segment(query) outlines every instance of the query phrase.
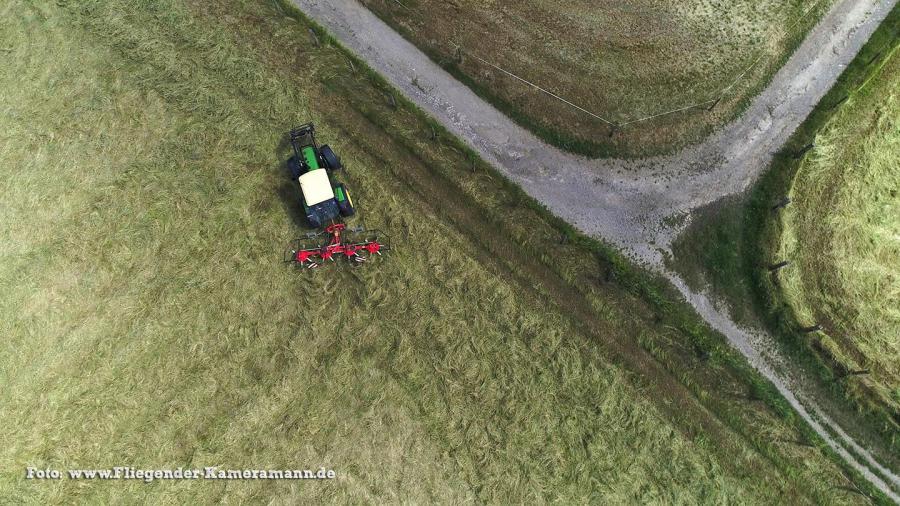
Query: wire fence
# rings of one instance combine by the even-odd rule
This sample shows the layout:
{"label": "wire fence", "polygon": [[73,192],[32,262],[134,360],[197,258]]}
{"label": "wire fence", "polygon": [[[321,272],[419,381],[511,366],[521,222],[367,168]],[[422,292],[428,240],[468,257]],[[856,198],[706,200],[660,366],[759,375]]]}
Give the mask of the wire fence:
{"label": "wire fence", "polygon": [[[622,121],[618,121],[602,116],[567,98],[521,76],[493,62],[487,60],[483,56],[468,50],[453,42],[446,43],[446,45],[453,48],[457,55],[465,55],[483,64],[568,106],[577,111],[602,122],[614,128],[620,128],[633,124],[643,122],[693,109],[704,107],[710,111],[740,83],[744,80],[753,68],[768,54],[764,47],[760,47],[753,53],[757,55],[750,64],[745,68],[726,86],[713,93],[711,98],[668,110]],[[791,32],[811,14],[813,10],[827,0],[814,0],[784,31]],[[391,0],[408,12],[413,12],[412,8],[398,0]],[[787,10],[787,4],[782,8]]]}
{"label": "wire fence", "polygon": [[511,77],[536,89],[566,104],[607,124],[615,126],[614,122],[598,115],[538,85],[521,77],[486,60],[477,55],[463,50],[461,47],[457,46],[458,50],[479,61]]}

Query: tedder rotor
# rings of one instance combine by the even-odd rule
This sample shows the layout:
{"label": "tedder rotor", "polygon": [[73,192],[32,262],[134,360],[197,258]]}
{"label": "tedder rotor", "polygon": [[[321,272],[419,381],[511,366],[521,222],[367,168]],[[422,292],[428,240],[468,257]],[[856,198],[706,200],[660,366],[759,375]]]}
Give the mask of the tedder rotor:
{"label": "tedder rotor", "polygon": [[358,265],[373,255],[380,255],[390,248],[380,239],[378,231],[366,231],[360,227],[350,228],[337,220],[355,215],[356,211],[346,185],[336,179],[334,172],[343,169],[342,162],[328,145],[319,146],[315,139],[315,127],[311,122],[291,130],[290,140],[294,153],[287,163],[291,179],[298,184],[300,191],[300,203],[309,225],[318,231],[308,233],[305,238],[295,240],[285,255],[285,261],[293,262],[308,268],[315,268],[327,261],[342,257]]}

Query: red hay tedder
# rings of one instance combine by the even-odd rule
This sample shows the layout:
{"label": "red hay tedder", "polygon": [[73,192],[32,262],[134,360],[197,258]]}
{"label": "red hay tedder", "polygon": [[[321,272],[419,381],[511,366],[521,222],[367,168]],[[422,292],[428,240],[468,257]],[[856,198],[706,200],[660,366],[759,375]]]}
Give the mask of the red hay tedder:
{"label": "red hay tedder", "polygon": [[285,262],[293,262],[310,269],[316,268],[339,257],[347,259],[354,265],[359,265],[373,255],[380,255],[390,248],[378,238],[381,234],[377,231],[366,231],[361,228],[349,228],[337,219],[353,217],[357,213],[346,185],[336,179],[334,172],[345,169],[340,159],[329,146],[317,144],[315,137],[315,127],[311,122],[291,130],[289,136],[294,155],[286,162],[290,177],[299,187],[299,200],[308,224],[319,231],[307,233],[305,239],[296,239],[285,255]]}
{"label": "red hay tedder", "polygon": [[285,262],[294,262],[304,267],[311,269],[317,268],[327,261],[333,261],[337,258],[344,258],[355,264],[363,263],[373,255],[380,255],[384,252],[389,250],[389,246],[379,240],[380,233],[376,231],[366,231],[360,228],[349,229],[344,223],[336,223],[326,227],[324,232],[314,232],[307,234],[307,238],[296,240],[285,256]]}

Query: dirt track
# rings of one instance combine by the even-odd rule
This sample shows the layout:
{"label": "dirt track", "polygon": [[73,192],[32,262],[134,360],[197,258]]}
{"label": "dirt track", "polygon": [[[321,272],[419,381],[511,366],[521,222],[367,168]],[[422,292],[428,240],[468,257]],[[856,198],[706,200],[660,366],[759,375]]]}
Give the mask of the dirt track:
{"label": "dirt track", "polygon": [[556,214],[588,234],[613,243],[638,262],[664,274],[711,326],[722,333],[782,394],[832,448],[884,493],[900,504],[900,477],[883,467],[825,414],[804,387],[802,378],[793,378],[770,335],[739,326],[704,293],[694,292],[682,279],[662,266],[664,254],[688,220],[667,220],[680,223],[677,227],[666,225],[666,218],[688,216],[696,208],[747,189],[767,167],[772,157],[811,111],[891,9],[897,0],[842,0],[837,2],[743,115],[704,142],[673,155],[633,161],[585,159],[548,146],[474,94],[354,0],[295,0],[296,4],[413,101],[474,148],[495,167]]}

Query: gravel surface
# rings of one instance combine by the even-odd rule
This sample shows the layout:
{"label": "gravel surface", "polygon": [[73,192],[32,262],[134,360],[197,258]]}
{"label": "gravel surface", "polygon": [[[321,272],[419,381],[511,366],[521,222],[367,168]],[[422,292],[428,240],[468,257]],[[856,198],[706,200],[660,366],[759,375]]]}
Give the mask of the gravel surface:
{"label": "gravel surface", "polygon": [[300,9],[331,32],[346,47],[359,56],[410,99],[470,145],[486,160],[557,215],[587,234],[614,244],[641,265],[665,275],[707,322],[726,337],[782,393],[791,405],[839,455],[894,501],[900,503],[900,477],[882,466],[829,418],[803,384],[804,378],[795,378],[771,336],[762,331],[740,327],[708,295],[691,289],[678,275],[665,269],[663,259],[675,237],[688,225],[692,210],[724,197],[745,191],[767,167],[772,157],[817,104],[898,0],[840,0],[834,5],[744,114],[702,143],[673,155],[639,160],[588,159],[550,147],[472,92],[354,0],[294,0]]}

